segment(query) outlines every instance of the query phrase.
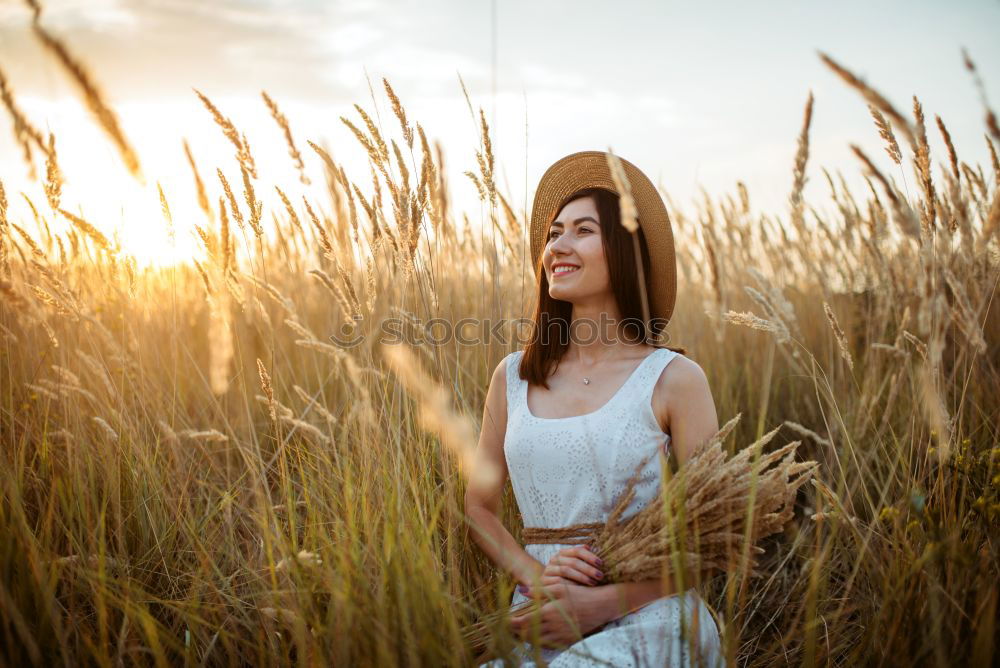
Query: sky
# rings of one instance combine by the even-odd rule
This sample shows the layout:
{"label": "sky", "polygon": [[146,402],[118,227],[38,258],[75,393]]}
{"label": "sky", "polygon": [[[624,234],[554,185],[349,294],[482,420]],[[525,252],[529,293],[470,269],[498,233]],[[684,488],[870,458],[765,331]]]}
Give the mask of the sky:
{"label": "sky", "polygon": [[[358,119],[353,103],[376,112],[382,126],[400,137],[380,81],[387,77],[414,121],[442,143],[456,204],[477,224],[484,212],[464,171],[477,169],[478,126],[463,97],[460,76],[477,111],[482,106],[492,127],[499,186],[518,210],[529,210],[536,183],[549,164],[575,150],[611,150],[639,166],[682,209],[693,214],[702,189],[714,196],[734,195],[738,180],[746,184],[754,211],[786,216],[797,139],[808,94],[814,95],[806,201],[820,205],[831,200],[820,166],[843,172],[859,197],[864,185],[849,143],[860,145],[885,172],[912,185],[915,179],[889,163],[864,101],[818,59],[821,50],[867,81],[908,116],[915,93],[925,107],[934,165],[947,159],[933,116],[946,122],[961,160],[988,168],[982,106],[972,78],[962,65],[963,46],[977,64],[994,108],[1000,110],[1000,0],[806,3],[783,0],[751,2],[444,0],[47,0],[42,20],[84,62],[114,107],[143,164],[144,186],[131,179],[57,63],[40,48],[30,29],[30,13],[23,1],[0,0],[0,62],[21,107],[37,127],[54,132],[66,182],[62,206],[80,212],[142,258],[167,257],[156,183],[164,186],[179,229],[201,222],[181,141],[187,138],[216,197],[215,167],[239,182],[233,151],[191,89],[205,93],[248,137],[268,192],[274,183],[296,194],[296,176],[282,137],[260,98],[263,89],[282,106],[314,178],[323,172],[304,140],[325,146],[367,193],[372,188],[364,153],[339,117]],[[43,204],[42,185],[28,182],[9,116],[0,111],[0,178],[6,186],[13,219],[30,215],[19,190]],[[171,253],[189,256],[194,242],[189,232]]]}

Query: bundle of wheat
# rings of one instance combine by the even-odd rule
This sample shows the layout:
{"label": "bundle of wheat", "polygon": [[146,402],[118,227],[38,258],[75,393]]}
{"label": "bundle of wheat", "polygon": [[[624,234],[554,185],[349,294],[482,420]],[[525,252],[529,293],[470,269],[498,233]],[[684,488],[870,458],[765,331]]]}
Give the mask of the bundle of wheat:
{"label": "bundle of wheat", "polygon": [[[812,475],[818,463],[814,461],[794,462],[795,451],[801,441],[791,442],[765,455],[761,449],[776,436],[780,426],[728,459],[721,444],[738,423],[740,413],[695,449],[688,461],[673,474],[659,448],[652,456],[659,455],[663,474],[658,499],[624,520],[622,516],[634,498],[637,480],[649,457],[637,468],[604,524],[583,524],[559,528],[525,528],[521,538],[530,543],[584,543],[603,559],[606,584],[664,578],[713,569],[734,572],[747,571],[756,576],[754,554],[764,553],[757,543],[765,537],[781,531],[792,517],[797,489]],[[488,615],[465,630],[465,638],[475,647],[485,647],[491,633],[509,617],[542,605],[543,601],[536,599]]]}

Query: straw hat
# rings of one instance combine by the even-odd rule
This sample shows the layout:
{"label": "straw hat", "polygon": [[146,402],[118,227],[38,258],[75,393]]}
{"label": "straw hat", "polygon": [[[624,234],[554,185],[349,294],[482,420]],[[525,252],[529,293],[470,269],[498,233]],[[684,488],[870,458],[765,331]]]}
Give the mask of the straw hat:
{"label": "straw hat", "polygon": [[[649,252],[651,267],[643,267],[650,276],[649,308],[651,318],[669,321],[673,311],[676,294],[676,264],[671,226],[666,208],[656,188],[646,175],[628,160],[620,159],[629,182],[638,213],[638,218]],[[551,165],[541,177],[533,201],[530,230],[532,260],[539,281],[543,271],[539,258],[545,246],[548,226],[567,197],[578,190],[591,187],[600,187],[620,195],[614,184],[607,161],[608,153],[601,151],[582,151],[565,156]]]}

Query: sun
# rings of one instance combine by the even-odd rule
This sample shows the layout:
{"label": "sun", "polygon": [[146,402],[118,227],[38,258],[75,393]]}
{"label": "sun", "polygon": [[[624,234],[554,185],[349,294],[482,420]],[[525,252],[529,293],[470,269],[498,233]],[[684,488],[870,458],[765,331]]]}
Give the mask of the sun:
{"label": "sun", "polygon": [[[139,183],[131,178],[114,179],[106,172],[94,183],[88,184],[86,179],[75,179],[72,188],[67,188],[63,198],[72,202],[73,189],[82,188],[90,192],[103,191],[106,197],[88,197],[88,207],[68,211],[83,218],[111,240],[122,255],[133,258],[139,267],[167,267],[190,262],[205,255],[205,251],[195,232],[195,225],[204,225],[204,214],[199,210],[192,211],[183,199],[167,200],[164,208],[160,195],[160,186],[168,193],[168,187],[158,182]],[[61,220],[54,231],[68,231],[73,225],[61,215],[57,217]]]}

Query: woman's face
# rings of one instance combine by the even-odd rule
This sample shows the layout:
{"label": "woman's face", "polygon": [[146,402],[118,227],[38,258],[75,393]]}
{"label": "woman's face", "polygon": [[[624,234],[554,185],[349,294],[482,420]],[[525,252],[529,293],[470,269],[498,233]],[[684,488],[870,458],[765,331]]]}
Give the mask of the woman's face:
{"label": "woman's face", "polygon": [[563,207],[549,228],[547,240],[543,253],[543,267],[549,283],[549,295],[554,299],[579,303],[595,297],[603,298],[609,290],[610,278],[604,251],[597,209],[593,197],[582,197],[568,203]]}

